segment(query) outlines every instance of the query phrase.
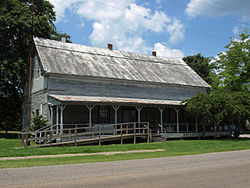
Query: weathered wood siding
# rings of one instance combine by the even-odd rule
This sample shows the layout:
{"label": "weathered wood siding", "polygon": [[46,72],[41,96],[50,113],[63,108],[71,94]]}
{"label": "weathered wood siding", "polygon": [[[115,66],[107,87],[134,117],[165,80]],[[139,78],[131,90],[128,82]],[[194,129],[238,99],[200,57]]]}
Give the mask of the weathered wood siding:
{"label": "weathered wood siding", "polygon": [[[30,110],[30,125],[32,125],[32,119],[36,114],[36,110],[39,109],[39,112],[40,110],[42,105],[42,112],[40,112],[42,114],[44,118],[49,120],[50,119],[50,115],[48,106],[47,91],[47,77],[44,77],[41,73],[42,68],[40,62],[40,61],[37,55],[36,54],[33,58],[32,70],[31,77],[31,96],[30,101],[31,105]],[[25,88],[24,93],[22,121],[22,129],[23,129],[27,127],[28,117],[28,83],[27,81]],[[40,74],[38,70],[38,69],[40,69]]]}
{"label": "weathered wood siding", "polygon": [[41,72],[42,72],[42,68],[41,63],[37,55],[33,58],[32,77],[32,79],[31,84],[32,82],[31,89],[31,93],[35,93],[43,90],[47,88],[47,77],[44,77]]}
{"label": "weathered wood siding", "polygon": [[120,97],[131,97],[135,98],[156,99],[181,100],[189,98],[193,96],[199,92],[206,92],[205,88],[187,86],[171,85],[154,83],[132,82],[120,80],[94,79],[84,77],[80,78],[55,76],[49,76],[48,81],[48,90],[49,94],[69,95],[73,95],[80,96],[78,95],[93,96]]}

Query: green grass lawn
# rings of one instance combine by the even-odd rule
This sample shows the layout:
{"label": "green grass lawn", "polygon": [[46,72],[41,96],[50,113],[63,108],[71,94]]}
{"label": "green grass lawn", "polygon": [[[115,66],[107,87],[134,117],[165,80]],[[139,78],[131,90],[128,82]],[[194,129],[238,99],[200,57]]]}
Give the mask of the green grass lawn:
{"label": "green grass lawn", "polygon": [[165,157],[183,155],[188,155],[205,153],[237,150],[250,149],[250,139],[224,140],[187,140],[169,141],[161,143],[147,143],[116,145],[90,146],[66,147],[38,148],[15,148],[20,146],[19,140],[15,139],[6,139],[2,138],[0,141],[0,157],[28,156],[31,155],[49,155],[71,153],[90,153],[94,152],[117,151],[135,150],[146,149],[163,149],[167,150],[162,152],[146,153],[141,153],[119,154],[107,156],[98,155],[88,156],[67,157],[55,158],[29,159],[20,160],[16,160],[0,161],[0,168],[26,167],[33,166],[43,166],[48,165],[69,164],[81,163],[98,162],[124,160],[139,159],[148,158]]}

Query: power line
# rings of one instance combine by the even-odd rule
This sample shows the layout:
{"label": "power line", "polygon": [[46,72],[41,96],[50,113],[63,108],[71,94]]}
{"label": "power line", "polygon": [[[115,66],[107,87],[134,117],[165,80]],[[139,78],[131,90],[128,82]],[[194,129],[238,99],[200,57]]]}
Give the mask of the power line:
{"label": "power line", "polygon": [[[238,22],[246,25],[250,25],[245,22],[239,20],[233,19],[226,18],[228,19],[226,19],[227,21],[232,20],[229,22],[233,23]],[[169,2],[176,5],[181,6],[186,8],[186,6],[187,8],[186,4],[180,3],[172,0],[168,0],[168,2]],[[192,7],[187,7],[189,8],[195,10],[197,10],[202,13],[204,11],[198,8]],[[214,8],[220,9],[220,8],[215,6],[209,5],[210,6]],[[203,4],[205,3],[201,3],[199,4]],[[209,4],[204,4],[207,5]]]}
{"label": "power line", "polygon": [[[235,11],[241,14],[242,14],[242,12],[245,12],[244,13],[249,15],[250,17],[250,12],[246,12],[244,9],[244,11],[242,9],[234,8],[230,6],[229,6],[226,4],[219,2],[215,0],[209,0],[219,4],[223,5],[224,7],[217,7],[213,5],[207,3],[201,2],[201,4],[205,4],[209,6],[214,7],[218,9],[219,8],[219,9],[230,10]],[[227,7],[229,8],[224,8]]]}
{"label": "power line", "polygon": [[[227,41],[227,39],[219,37],[220,36],[217,36],[205,33],[192,29],[190,29],[186,27],[185,29],[189,31],[197,34],[207,36],[205,37],[213,38],[218,40]],[[165,24],[167,23],[151,18],[150,18],[147,16],[139,14],[131,10],[130,13],[131,11],[131,13],[144,18],[147,18],[154,21]],[[123,9],[121,9],[117,7],[115,7],[111,5],[101,2],[94,0],[92,1],[97,2],[95,3],[99,4],[110,7],[116,9],[123,11],[125,10]]]}

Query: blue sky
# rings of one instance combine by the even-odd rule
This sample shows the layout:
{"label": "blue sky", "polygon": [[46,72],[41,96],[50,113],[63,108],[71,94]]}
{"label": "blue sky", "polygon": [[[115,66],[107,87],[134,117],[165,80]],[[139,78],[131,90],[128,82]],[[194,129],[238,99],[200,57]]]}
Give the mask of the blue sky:
{"label": "blue sky", "polygon": [[49,0],[55,7],[57,21],[55,23],[58,31],[70,35],[73,43],[106,48],[107,43],[113,43],[114,49],[146,54],[150,54],[153,50],[157,51],[157,55],[171,57],[181,57],[200,53],[207,57],[214,56],[220,52],[225,51],[224,47],[229,41],[229,37],[237,38],[237,36],[241,31],[242,26],[250,28],[250,0],[147,0],[149,1],[141,0]]}

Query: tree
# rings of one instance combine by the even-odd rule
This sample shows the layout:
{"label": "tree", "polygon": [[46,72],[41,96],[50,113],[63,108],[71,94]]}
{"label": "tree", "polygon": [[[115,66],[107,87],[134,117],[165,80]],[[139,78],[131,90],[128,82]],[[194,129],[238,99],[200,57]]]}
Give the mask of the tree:
{"label": "tree", "polygon": [[[0,58],[0,126],[8,125],[11,129],[10,125],[20,124],[21,120],[22,104],[22,96],[26,78],[28,74],[28,53],[31,36],[32,20],[32,7],[31,9],[32,1],[30,0],[5,0],[0,2],[0,41],[1,45]],[[59,34],[56,30],[54,23],[56,18],[53,10],[53,6],[47,1],[41,0],[34,0],[34,35],[40,37],[53,39],[54,38],[58,38]]]}
{"label": "tree", "polygon": [[191,56],[184,57],[183,59],[196,73],[208,83],[211,83],[212,81],[211,77],[210,76],[212,68],[212,65],[210,64],[211,58],[205,57],[198,53],[198,54]]}
{"label": "tree", "polygon": [[[236,126],[237,130],[243,128],[246,122],[250,115],[250,98],[249,87],[250,75],[249,71],[250,67],[250,36],[246,29],[239,35],[240,39],[231,39],[229,44],[224,47],[228,50],[227,51],[219,53],[209,66],[210,70],[209,77],[212,81],[210,84],[212,85],[212,90],[207,94],[200,93],[190,99],[185,101],[186,103],[186,110],[191,113],[197,115],[206,123],[213,124],[215,128],[217,128],[224,123],[232,122]],[[196,63],[191,64],[192,68]],[[195,62],[195,60],[190,60],[188,61]],[[196,58],[199,59],[199,54]],[[198,68],[197,72],[200,70]]]}
{"label": "tree", "polygon": [[231,101],[230,99],[231,105],[229,106],[228,104],[227,108],[229,112],[227,117],[229,121],[233,122],[237,127],[238,129],[242,129],[246,125],[246,121],[250,116],[250,94],[247,90],[247,92],[232,92],[231,95]]}
{"label": "tree", "polygon": [[208,94],[200,93],[190,99],[184,101],[186,104],[185,109],[192,114],[196,115],[200,117],[204,123],[212,124],[215,130],[219,128],[222,123],[229,122],[233,123],[239,130],[243,127],[247,119],[250,115],[250,97],[249,93],[245,92],[226,92],[222,90],[216,90],[218,91],[213,91]]}
{"label": "tree", "polygon": [[41,129],[42,127],[46,127],[48,125],[48,121],[44,119],[45,118],[41,115],[37,116],[33,116],[32,121],[33,123],[31,127],[31,130],[34,131]]}
{"label": "tree", "polygon": [[183,102],[187,103],[186,104],[185,109],[192,114],[196,115],[197,116],[206,124],[203,125],[209,124],[214,126],[214,129],[218,128],[218,126],[224,118],[225,113],[226,114],[225,109],[225,104],[227,100],[227,95],[226,95],[222,93],[215,92],[211,92],[210,94],[199,93],[195,96]]}
{"label": "tree", "polygon": [[239,35],[240,39],[231,39],[229,44],[224,47],[228,50],[217,55],[213,64],[214,64],[215,70],[218,74],[217,81],[219,85],[219,87],[229,91],[231,92],[234,91],[246,91],[250,89],[250,84],[249,86],[250,78],[250,36],[247,29],[244,29],[242,33]]}

